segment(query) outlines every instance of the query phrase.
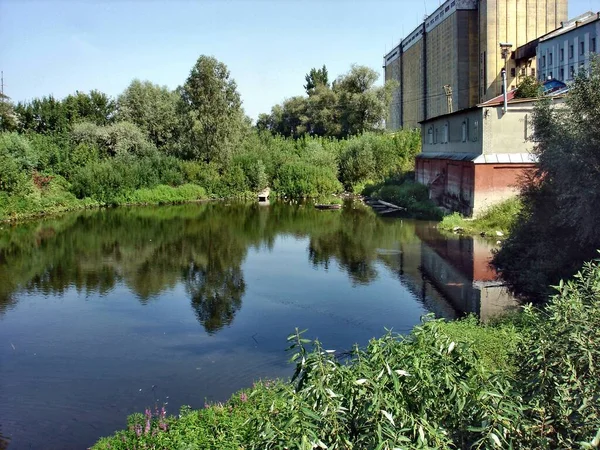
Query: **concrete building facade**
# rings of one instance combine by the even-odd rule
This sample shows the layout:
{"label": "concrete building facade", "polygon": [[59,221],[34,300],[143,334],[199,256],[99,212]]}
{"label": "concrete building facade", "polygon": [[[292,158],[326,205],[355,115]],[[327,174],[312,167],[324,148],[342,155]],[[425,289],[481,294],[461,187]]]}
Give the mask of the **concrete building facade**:
{"label": "concrete building facade", "polygon": [[[417,157],[415,172],[416,181],[429,187],[431,197],[440,205],[468,216],[476,215],[488,208],[519,193],[520,179],[529,171],[534,169],[537,161],[532,152],[534,145],[532,141],[532,116],[535,100],[512,100],[504,113],[502,102],[495,100],[460,111],[426,120],[421,123],[422,151]],[[559,104],[564,100],[557,96],[552,99]]]}
{"label": "concrete building facade", "polygon": [[[421,24],[384,57],[385,80],[398,80],[399,86],[394,95],[387,123],[387,129],[416,128],[419,122],[453,111],[465,109],[495,97],[502,93],[501,71],[506,65],[509,86],[514,86],[520,73],[513,50],[557,28],[567,17],[567,0],[447,0]],[[506,60],[502,58],[500,42],[511,42],[513,51]]]}
{"label": "concrete building facade", "polygon": [[580,70],[588,71],[592,57],[600,51],[600,13],[589,12],[564,23],[559,28],[539,38],[537,49],[538,80],[543,81],[553,77],[563,82],[573,80]]}

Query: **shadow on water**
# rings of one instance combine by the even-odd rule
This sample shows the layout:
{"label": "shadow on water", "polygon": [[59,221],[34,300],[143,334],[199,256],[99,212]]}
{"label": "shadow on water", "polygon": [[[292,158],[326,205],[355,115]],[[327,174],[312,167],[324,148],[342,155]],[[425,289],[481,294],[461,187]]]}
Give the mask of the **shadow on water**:
{"label": "shadow on water", "polygon": [[[0,449],[9,448],[81,448],[124,425],[126,416],[158,400],[153,391],[159,385],[173,413],[184,403],[200,408],[206,399],[221,400],[260,377],[289,376],[284,337],[296,327],[309,328],[309,334],[338,349],[350,349],[355,342],[362,345],[388,327],[407,333],[427,311],[450,320],[472,311],[486,318],[512,302],[504,297],[487,264],[491,248],[485,241],[441,236],[431,223],[379,217],[361,203],[347,203],[341,211],[319,211],[311,206],[274,202],[269,205],[216,203],[87,211],[15,225],[0,225],[0,359],[3,363],[0,390]],[[26,427],[36,422],[39,436]]]}

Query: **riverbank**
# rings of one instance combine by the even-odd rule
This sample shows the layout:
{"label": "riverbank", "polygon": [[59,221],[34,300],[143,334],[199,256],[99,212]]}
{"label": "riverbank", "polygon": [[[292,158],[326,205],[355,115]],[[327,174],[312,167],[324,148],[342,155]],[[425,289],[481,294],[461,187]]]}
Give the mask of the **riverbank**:
{"label": "riverbank", "polygon": [[479,235],[497,238],[501,238],[508,235],[514,224],[522,207],[521,200],[517,197],[505,201],[488,209],[478,216],[474,218],[465,218],[457,212],[451,214],[444,217],[438,225],[440,230],[462,234]]}
{"label": "riverbank", "polygon": [[264,381],[234,395],[228,402],[209,405],[200,410],[183,409],[177,416],[168,416],[161,405],[130,417],[127,429],[99,441],[93,449],[158,448],[179,448],[183,447],[232,449],[247,448],[275,449],[352,448],[468,448],[475,445],[481,448],[597,448],[600,441],[600,408],[596,400],[600,391],[600,378],[595,376],[600,358],[600,312],[595,304],[600,292],[600,268],[597,263],[588,263],[572,281],[562,283],[544,311],[526,307],[522,313],[485,325],[472,318],[454,322],[427,320],[406,336],[391,334],[372,340],[365,349],[355,349],[348,355],[329,350],[321,342],[308,340],[298,330],[288,338],[296,371],[292,381]]}

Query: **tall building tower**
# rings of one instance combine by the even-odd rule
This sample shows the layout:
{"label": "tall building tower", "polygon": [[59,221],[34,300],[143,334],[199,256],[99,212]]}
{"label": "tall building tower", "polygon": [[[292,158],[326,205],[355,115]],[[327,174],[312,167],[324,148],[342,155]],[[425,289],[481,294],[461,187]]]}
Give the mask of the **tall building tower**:
{"label": "tall building tower", "polygon": [[[454,111],[468,108],[502,93],[502,70],[506,65],[508,86],[516,84],[517,71],[513,52],[519,47],[559,27],[567,18],[567,0],[447,0],[421,24],[384,57],[385,80],[395,79],[400,85],[394,94],[387,124],[388,129],[413,128],[421,121],[449,112],[450,106]],[[506,60],[502,56],[500,43],[512,44]]]}

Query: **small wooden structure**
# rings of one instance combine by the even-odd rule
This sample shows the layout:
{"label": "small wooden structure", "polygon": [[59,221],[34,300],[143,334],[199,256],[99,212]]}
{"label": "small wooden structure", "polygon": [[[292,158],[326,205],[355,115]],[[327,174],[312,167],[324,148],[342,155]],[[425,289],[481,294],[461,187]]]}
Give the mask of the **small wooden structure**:
{"label": "small wooden structure", "polygon": [[269,198],[270,194],[270,190],[269,186],[258,193],[258,201],[261,202],[267,202]]}

